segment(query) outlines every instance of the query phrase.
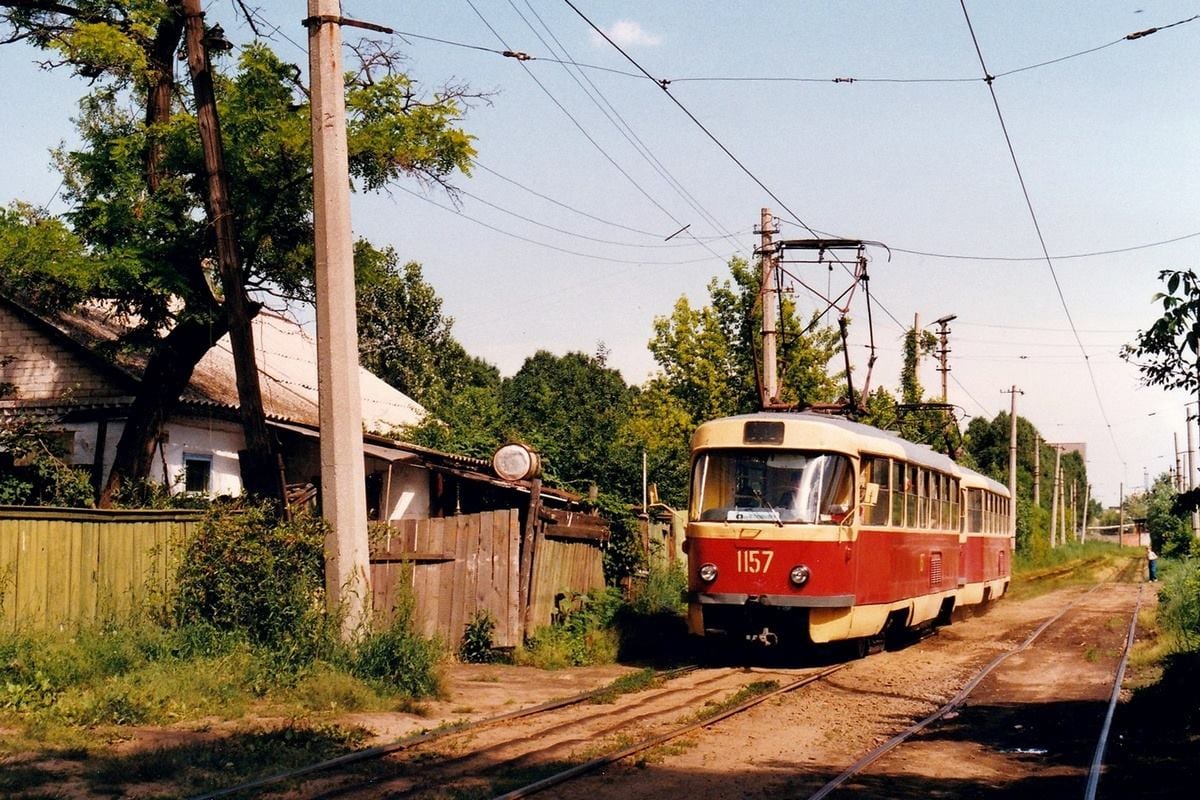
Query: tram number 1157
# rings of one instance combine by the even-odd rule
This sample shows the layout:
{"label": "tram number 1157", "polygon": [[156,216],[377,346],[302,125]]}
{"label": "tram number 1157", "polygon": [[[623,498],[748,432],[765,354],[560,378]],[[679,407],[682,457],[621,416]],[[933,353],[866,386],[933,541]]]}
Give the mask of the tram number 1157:
{"label": "tram number 1157", "polygon": [[759,549],[737,550],[737,572],[761,574],[768,571],[774,554],[772,550]]}

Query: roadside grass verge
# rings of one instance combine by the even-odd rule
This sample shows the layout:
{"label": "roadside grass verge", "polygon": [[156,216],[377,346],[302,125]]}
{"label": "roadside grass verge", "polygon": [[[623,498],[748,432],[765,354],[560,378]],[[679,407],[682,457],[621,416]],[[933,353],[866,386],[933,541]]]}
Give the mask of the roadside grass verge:
{"label": "roadside grass verge", "polygon": [[1026,599],[1068,586],[1088,584],[1117,575],[1123,580],[1137,579],[1139,566],[1144,565],[1144,550],[1140,548],[1122,548],[1106,542],[1085,542],[1068,544],[1040,553],[1034,557],[1018,554],[1014,560],[1012,582],[1008,594],[1016,599]]}

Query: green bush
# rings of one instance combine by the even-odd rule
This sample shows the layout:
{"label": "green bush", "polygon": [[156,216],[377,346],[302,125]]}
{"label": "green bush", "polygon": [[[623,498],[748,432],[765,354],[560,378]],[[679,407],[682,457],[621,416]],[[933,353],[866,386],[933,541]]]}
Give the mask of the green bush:
{"label": "green bush", "polygon": [[251,643],[274,651],[284,663],[302,666],[327,651],[331,641],[330,625],[325,612],[323,551],[326,527],[322,519],[305,514],[289,522],[276,522],[266,507],[252,507],[235,513],[212,511],[197,528],[182,557],[173,602],[175,624],[192,629],[205,638],[220,632],[240,634]]}
{"label": "green bush", "polygon": [[384,690],[395,691],[417,698],[440,695],[442,688],[438,668],[442,650],[436,641],[425,638],[415,631],[413,620],[413,602],[411,597],[403,595],[393,612],[392,621],[387,627],[372,631],[351,647],[348,665],[352,674]]}
{"label": "green bush", "polygon": [[619,636],[614,626],[614,622],[624,603],[618,591],[610,587],[603,591],[568,599],[568,608],[553,625],[540,627],[533,635],[524,649],[518,651],[516,658],[517,662],[548,669],[609,663],[616,661],[619,645]]}
{"label": "green bush", "polygon": [[1173,566],[1167,573],[1160,592],[1159,618],[1164,628],[1174,639],[1179,650],[1200,650],[1200,561],[1189,559]]}

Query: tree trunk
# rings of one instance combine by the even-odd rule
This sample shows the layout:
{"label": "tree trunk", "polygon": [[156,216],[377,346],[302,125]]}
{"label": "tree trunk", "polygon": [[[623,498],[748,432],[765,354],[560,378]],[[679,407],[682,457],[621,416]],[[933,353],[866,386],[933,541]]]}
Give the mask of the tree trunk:
{"label": "tree trunk", "polygon": [[206,209],[215,233],[219,272],[229,321],[229,329],[236,373],[240,413],[246,448],[239,453],[243,487],[247,493],[275,501],[281,509],[286,509],[283,479],[278,457],[265,418],[251,324],[258,307],[253,307],[246,295],[232,209],[225,175],[220,127],[205,41],[205,31],[200,0],[183,0],[187,54],[197,109],[197,119],[207,175]]}
{"label": "tree trunk", "polygon": [[114,462],[98,502],[100,508],[110,508],[115,494],[127,483],[137,483],[148,478],[164,425],[176,407],[180,397],[190,381],[195,366],[228,329],[227,315],[220,310],[212,321],[191,317],[182,321],[166,336],[149,360],[116,450]]}

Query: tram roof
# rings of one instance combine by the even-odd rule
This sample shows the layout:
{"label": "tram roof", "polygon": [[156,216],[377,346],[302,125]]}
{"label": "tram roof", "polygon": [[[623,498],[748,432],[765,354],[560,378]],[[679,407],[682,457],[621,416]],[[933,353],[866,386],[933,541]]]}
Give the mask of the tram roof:
{"label": "tram roof", "polygon": [[968,468],[925,445],[912,442],[895,433],[839,417],[811,412],[758,412],[713,420],[703,424],[701,428],[721,423],[742,423],[755,420],[781,421],[789,424],[837,431],[839,435],[832,437],[839,444],[861,451],[891,456],[901,456],[906,460],[968,479],[973,484],[983,486],[1002,495],[1008,495],[1008,488],[997,481]]}

